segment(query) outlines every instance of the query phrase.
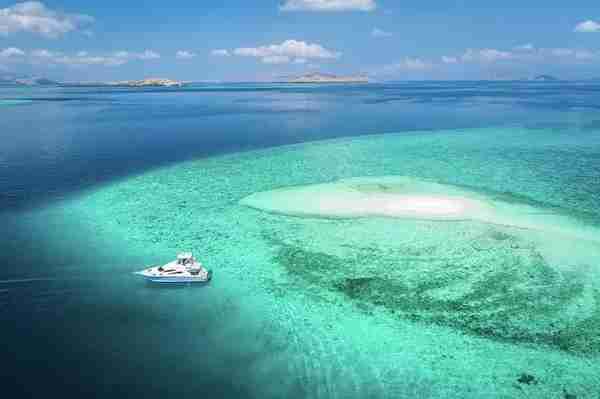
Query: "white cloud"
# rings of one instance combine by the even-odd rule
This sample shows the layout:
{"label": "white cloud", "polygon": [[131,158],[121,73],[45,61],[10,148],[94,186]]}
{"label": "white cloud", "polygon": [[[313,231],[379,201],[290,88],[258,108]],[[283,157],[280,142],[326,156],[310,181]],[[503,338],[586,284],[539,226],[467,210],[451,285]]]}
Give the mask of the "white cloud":
{"label": "white cloud", "polygon": [[300,58],[301,59],[335,59],[341,56],[341,53],[331,51],[318,44],[311,44],[303,41],[291,40],[287,40],[279,44],[275,44],[266,46],[262,46],[254,48],[235,48],[232,53],[238,56],[254,57],[261,58],[262,62],[267,63],[283,63],[284,57],[288,59],[287,63],[292,59]]}
{"label": "white cloud", "polygon": [[489,62],[494,62],[498,60],[504,60],[512,58],[512,53],[508,52],[509,51],[504,51],[493,49],[484,49],[479,51],[479,53],[482,59]]}
{"label": "white cloud", "polygon": [[441,59],[443,63],[448,64],[454,64],[458,63],[458,59],[456,57],[448,56],[442,56]]}
{"label": "white cloud", "polygon": [[26,1],[6,8],[0,9],[0,34],[5,36],[13,33],[24,32],[36,33],[48,38],[56,38],[69,32],[74,31],[93,22],[94,18],[88,15],[82,14],[67,14],[52,10],[46,7],[43,3],[35,1]]}
{"label": "white cloud", "polygon": [[434,66],[430,62],[422,60],[418,58],[407,58],[395,65],[400,69],[415,70],[427,70],[432,68]]}
{"label": "white cloud", "polygon": [[417,58],[413,58],[407,57],[402,60],[396,63],[389,65],[385,66],[382,71],[385,73],[393,73],[399,71],[424,71],[432,69],[434,66],[431,62]]}
{"label": "white cloud", "polygon": [[55,53],[45,49],[37,49],[39,50],[34,50],[31,52],[31,56],[41,58],[49,58],[55,56]]}
{"label": "white cloud", "polygon": [[587,20],[576,25],[574,29],[575,32],[580,32],[589,33],[600,32],[600,22],[598,22],[591,20]]}
{"label": "white cloud", "polygon": [[414,57],[405,57],[399,61],[391,64],[384,65],[380,67],[373,69],[369,72],[369,75],[376,76],[387,76],[387,77],[400,75],[404,78],[423,74],[434,69],[436,65],[428,60]]}
{"label": "white cloud", "polygon": [[133,60],[152,60],[161,56],[150,49],[140,53],[125,51],[120,51],[109,54],[99,54],[93,55],[86,51],[79,51],[73,54],[67,54],[60,52],[56,52],[45,49],[37,49],[30,52],[28,57],[25,57],[24,51],[19,62],[28,63],[34,65],[41,65],[52,66],[61,65],[74,67],[89,66],[94,65],[112,67],[123,65]]}
{"label": "white cloud", "polygon": [[190,59],[196,57],[196,54],[190,51],[184,50],[180,50],[176,52],[176,58],[179,59]]}
{"label": "white cloud", "polygon": [[128,62],[127,59],[111,56],[90,56],[85,52],[79,52],[76,56],[63,55],[59,55],[51,58],[51,62],[48,64],[60,64],[68,66],[86,66],[95,65],[111,67],[123,65]]}
{"label": "white cloud", "polygon": [[509,62],[512,64],[533,64],[558,62],[563,63],[579,64],[592,62],[600,59],[600,52],[582,48],[535,48],[531,43],[513,47],[512,51],[487,48],[485,49],[467,49],[461,56],[442,56],[441,61],[445,64],[451,64],[463,62],[468,63],[477,63],[487,65],[499,62]]}
{"label": "white cloud", "polygon": [[4,58],[25,56],[25,52],[22,50],[18,48],[12,47],[10,47],[0,51],[0,57]]}
{"label": "white cloud", "polygon": [[542,51],[543,55],[549,55],[553,57],[559,58],[563,61],[568,61],[583,62],[595,60],[600,58],[600,53],[596,53],[592,51],[585,49],[556,48],[551,49],[545,49]]}
{"label": "white cloud", "polygon": [[230,52],[226,49],[216,49],[211,51],[211,55],[214,56],[221,56],[226,57],[230,56]]}
{"label": "white cloud", "polygon": [[344,11],[373,11],[376,7],[375,0],[285,0],[283,4],[280,6],[280,10],[285,11],[323,11],[327,12]]}
{"label": "white cloud", "polygon": [[285,64],[291,62],[290,57],[283,55],[272,55],[270,56],[266,56],[261,59],[262,62],[268,64]]}
{"label": "white cloud", "polygon": [[161,58],[160,54],[152,50],[146,50],[142,52],[134,52],[120,50],[112,54],[112,57],[121,59],[134,60],[152,60]]}
{"label": "white cloud", "polygon": [[554,49],[549,49],[550,54],[557,57],[569,57],[573,55],[574,54],[574,50],[566,48],[556,48]]}
{"label": "white cloud", "polygon": [[598,55],[588,50],[576,50],[574,55],[577,60],[583,61],[595,59]]}
{"label": "white cloud", "polygon": [[504,51],[493,49],[486,48],[486,49],[475,50],[473,49],[467,49],[465,53],[461,57],[462,61],[467,62],[476,62],[493,63],[497,61],[504,60],[508,60],[513,58],[513,54],[508,51]]}
{"label": "white cloud", "polygon": [[[376,75],[400,76],[410,78],[411,74],[419,76],[424,75],[429,71],[434,72],[443,71],[442,67],[455,69],[459,65],[466,68],[480,67],[482,71],[493,70],[499,67],[504,71],[508,71],[508,68],[515,68],[515,76],[522,74],[525,66],[540,70],[540,66],[545,68],[551,65],[567,65],[573,67],[587,65],[600,65],[600,50],[581,48],[537,48],[529,44],[514,47],[510,50],[489,48],[479,49],[468,49],[458,55],[442,55],[432,61],[427,59],[406,57],[399,62],[383,66],[372,70],[371,74]],[[460,65],[464,63],[469,65]]]}
{"label": "white cloud", "polygon": [[393,33],[387,32],[378,28],[373,28],[373,29],[371,32],[371,36],[377,38],[391,37]]}
{"label": "white cloud", "polygon": [[136,59],[144,60],[160,59],[160,54],[154,51],[150,50],[145,50],[144,52],[137,54],[134,55]]}

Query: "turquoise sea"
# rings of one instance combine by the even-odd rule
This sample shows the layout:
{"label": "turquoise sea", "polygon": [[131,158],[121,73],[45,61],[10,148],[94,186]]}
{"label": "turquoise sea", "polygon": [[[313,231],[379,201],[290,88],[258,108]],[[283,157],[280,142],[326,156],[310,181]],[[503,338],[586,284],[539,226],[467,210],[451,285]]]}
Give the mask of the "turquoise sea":
{"label": "turquoise sea", "polygon": [[[600,84],[589,82],[402,82],[389,84],[304,86],[261,84],[194,85],[182,89],[50,88],[0,87],[0,328],[3,389],[14,397],[72,395],[92,397],[335,398],[597,398],[600,393]],[[153,287],[131,273],[148,265],[165,263],[181,251],[190,250],[215,272],[213,282],[203,287]],[[453,215],[433,214],[442,206]]]}

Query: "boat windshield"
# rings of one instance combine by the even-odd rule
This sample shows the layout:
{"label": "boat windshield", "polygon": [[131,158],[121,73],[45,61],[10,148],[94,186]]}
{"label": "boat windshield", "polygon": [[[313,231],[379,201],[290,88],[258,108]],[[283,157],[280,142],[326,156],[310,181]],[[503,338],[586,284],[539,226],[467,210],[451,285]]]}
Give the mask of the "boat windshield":
{"label": "boat windshield", "polygon": [[187,265],[192,264],[194,263],[194,259],[192,255],[187,253],[186,254],[182,254],[178,255],[177,260],[177,264],[182,265]]}

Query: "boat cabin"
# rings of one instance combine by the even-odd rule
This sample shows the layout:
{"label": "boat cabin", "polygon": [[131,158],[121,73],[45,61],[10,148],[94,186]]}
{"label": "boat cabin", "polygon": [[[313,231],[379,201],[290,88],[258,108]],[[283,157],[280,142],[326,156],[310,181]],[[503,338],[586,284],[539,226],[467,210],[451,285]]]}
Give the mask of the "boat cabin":
{"label": "boat cabin", "polygon": [[177,255],[177,261],[176,261],[178,265],[189,266],[193,265],[195,262],[195,260],[192,254],[193,253],[181,253]]}

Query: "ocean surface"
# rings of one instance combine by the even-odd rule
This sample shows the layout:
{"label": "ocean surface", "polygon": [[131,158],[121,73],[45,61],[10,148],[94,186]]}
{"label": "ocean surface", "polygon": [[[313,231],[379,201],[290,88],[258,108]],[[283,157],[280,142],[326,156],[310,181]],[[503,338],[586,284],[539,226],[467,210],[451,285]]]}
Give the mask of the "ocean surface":
{"label": "ocean surface", "polygon": [[[0,87],[0,327],[1,387],[10,397],[77,396],[96,397],[323,398],[598,398],[600,391],[600,83],[589,82],[404,82],[387,84],[341,85],[206,84],[177,89],[71,88]],[[394,217],[349,208],[348,192],[368,196],[414,195],[475,200],[486,212],[446,220],[422,216]],[[146,266],[167,262],[181,251],[193,251],[215,274],[207,286],[153,287],[131,273]],[[317,211],[308,208],[313,198],[327,194],[344,210]]]}

